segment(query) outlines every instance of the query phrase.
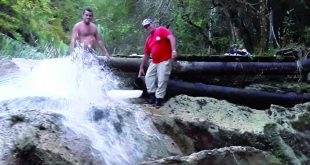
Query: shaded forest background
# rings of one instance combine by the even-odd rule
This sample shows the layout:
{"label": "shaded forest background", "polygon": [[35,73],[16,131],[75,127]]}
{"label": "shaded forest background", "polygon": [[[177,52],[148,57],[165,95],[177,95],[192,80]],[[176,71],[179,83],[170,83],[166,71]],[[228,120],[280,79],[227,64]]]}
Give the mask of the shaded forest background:
{"label": "shaded forest background", "polygon": [[0,44],[1,55],[9,55],[14,56],[14,52],[7,50],[10,49],[20,53],[26,48],[19,48],[20,42],[24,46],[36,47],[38,52],[54,51],[49,57],[54,57],[67,53],[71,30],[72,26],[81,19],[82,8],[91,7],[94,11],[94,17],[93,22],[97,25],[100,34],[111,54],[141,54],[146,35],[144,30],[141,26],[141,21],[146,17],[154,19],[157,25],[165,26],[171,30],[177,38],[178,53],[183,55],[190,54],[202,55],[215,54],[222,54],[229,51],[233,46],[245,48],[253,54],[268,55],[281,48],[299,46],[310,48],[310,0],[304,0],[210,0],[116,0],[32,0],[0,0]]}

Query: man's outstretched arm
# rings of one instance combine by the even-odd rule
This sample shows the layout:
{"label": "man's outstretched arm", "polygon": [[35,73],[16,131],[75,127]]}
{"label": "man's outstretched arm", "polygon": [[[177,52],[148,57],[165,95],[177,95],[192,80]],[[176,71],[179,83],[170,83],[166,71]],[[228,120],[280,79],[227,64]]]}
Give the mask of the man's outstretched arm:
{"label": "man's outstretched arm", "polygon": [[74,25],[74,27],[72,29],[71,39],[70,44],[70,55],[74,50],[75,44],[78,37],[78,32],[77,25]]}
{"label": "man's outstretched arm", "polygon": [[107,58],[110,58],[110,56],[105,46],[104,45],[104,44],[99,35],[97,31],[95,37],[97,42],[99,46],[102,51],[103,55],[107,56]]}

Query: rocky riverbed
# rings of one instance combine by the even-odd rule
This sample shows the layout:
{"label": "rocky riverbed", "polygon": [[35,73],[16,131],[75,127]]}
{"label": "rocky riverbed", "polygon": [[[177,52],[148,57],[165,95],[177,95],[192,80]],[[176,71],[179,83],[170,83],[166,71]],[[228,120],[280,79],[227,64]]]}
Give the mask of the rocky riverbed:
{"label": "rocky riverbed", "polygon": [[[206,97],[191,97],[184,95],[180,95],[172,98],[162,107],[158,109],[151,108],[147,108],[152,115],[152,119],[157,127],[162,133],[167,134],[176,142],[186,156],[182,157],[171,157],[152,162],[160,164],[177,162],[181,164],[253,164],[309,164],[310,130],[309,131],[310,103],[296,105],[292,108],[285,108],[280,106],[272,105],[270,109],[262,110],[253,109],[243,106],[232,104],[224,100],[219,100]],[[234,154],[236,152],[238,156]]]}
{"label": "rocky riverbed", "polygon": [[[158,108],[145,104],[142,98],[130,100],[113,106],[109,104],[105,107],[92,107],[89,111],[92,115],[91,122],[104,131],[105,122],[111,122],[115,134],[120,137],[131,137],[115,142],[132,144],[137,150],[141,151],[142,156],[136,155],[138,161],[126,162],[130,164],[226,164],[262,165],[269,164],[294,164],[299,165],[310,164],[310,103],[298,104],[290,108],[275,105],[263,110],[259,110],[208,97],[193,97],[185,95],[178,95],[167,100],[162,107]],[[64,101],[41,97],[29,97],[0,101],[0,164],[108,164],[97,149],[93,147],[89,138],[64,124],[65,116],[54,111],[40,111],[51,104],[56,109]],[[1,59],[0,64],[1,69],[0,78],[18,72],[21,64],[30,68],[36,66],[37,62],[26,62],[20,59]],[[137,125],[137,115],[139,119],[147,129]],[[122,159],[119,153],[112,158],[116,160]],[[144,132],[151,129],[152,135]],[[307,87],[302,91],[308,91]],[[128,136],[129,132],[134,135]]]}

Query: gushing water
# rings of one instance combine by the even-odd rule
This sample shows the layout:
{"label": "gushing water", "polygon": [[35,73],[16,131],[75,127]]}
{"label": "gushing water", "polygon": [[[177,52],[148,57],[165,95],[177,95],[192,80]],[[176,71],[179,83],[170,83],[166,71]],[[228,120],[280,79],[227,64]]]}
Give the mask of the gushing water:
{"label": "gushing water", "polygon": [[[85,135],[91,142],[93,148],[100,152],[101,158],[105,164],[117,165],[122,164],[136,164],[143,158],[147,145],[145,138],[154,138],[160,140],[160,135],[152,126],[149,120],[144,113],[128,103],[115,99],[107,94],[109,90],[115,89],[119,89],[119,83],[114,75],[104,66],[99,66],[95,58],[89,56],[90,59],[84,59],[78,57],[87,57],[84,52],[77,52],[75,58],[68,57],[64,58],[48,59],[40,61],[35,67],[21,68],[19,72],[0,78],[0,101],[12,99],[36,96],[65,100],[56,110],[51,104],[41,111],[50,111],[61,114],[65,118],[63,122],[68,128],[72,129],[75,133]],[[124,98],[132,96],[125,96],[130,93],[123,93]],[[121,94],[117,93],[119,99]],[[90,55],[88,51],[86,55]]]}

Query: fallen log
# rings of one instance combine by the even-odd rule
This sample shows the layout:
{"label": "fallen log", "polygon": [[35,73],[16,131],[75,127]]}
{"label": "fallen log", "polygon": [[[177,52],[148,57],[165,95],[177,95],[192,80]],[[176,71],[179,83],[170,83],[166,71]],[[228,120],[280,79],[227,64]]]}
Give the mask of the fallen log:
{"label": "fallen log", "polygon": [[[168,98],[173,97],[177,95],[183,94],[191,96],[205,96],[215,98],[221,100],[226,100],[230,102],[235,104],[248,106],[252,108],[259,109],[268,109],[272,103],[273,104],[288,107],[292,107],[297,104],[301,103],[310,102],[310,94],[289,92],[287,93],[274,93],[262,91],[236,88],[221,86],[212,85],[208,85],[201,83],[192,83],[181,81],[169,80],[167,89],[167,93],[166,97]],[[135,83],[135,87],[142,89],[146,92],[144,81],[143,77],[136,79]]]}
{"label": "fallen log", "polygon": [[[261,75],[265,74],[270,75],[274,74],[277,75],[281,74],[283,75],[294,74],[292,75],[301,74],[305,74],[310,72],[310,59],[304,59],[306,60],[295,62],[198,62],[178,61],[174,63],[172,72],[172,76],[185,75],[187,74],[192,75],[203,75],[210,74],[208,75],[227,74],[261,74]],[[140,63],[142,58],[127,58],[113,57],[108,64],[108,66],[118,69],[124,72],[138,72]]]}

